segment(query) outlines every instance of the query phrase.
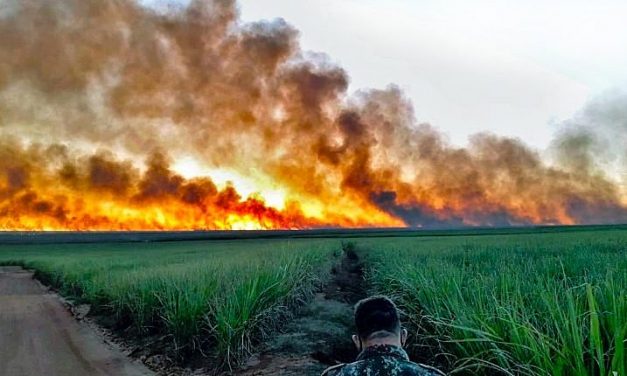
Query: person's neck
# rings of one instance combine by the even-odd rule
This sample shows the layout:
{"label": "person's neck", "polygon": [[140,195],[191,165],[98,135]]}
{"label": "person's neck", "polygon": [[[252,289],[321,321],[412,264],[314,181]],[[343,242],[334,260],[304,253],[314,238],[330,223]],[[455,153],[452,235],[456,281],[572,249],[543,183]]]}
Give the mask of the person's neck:
{"label": "person's neck", "polygon": [[374,339],[368,340],[368,341],[364,343],[364,348],[375,346],[389,345],[391,346],[402,347],[399,339],[395,338],[376,338]]}

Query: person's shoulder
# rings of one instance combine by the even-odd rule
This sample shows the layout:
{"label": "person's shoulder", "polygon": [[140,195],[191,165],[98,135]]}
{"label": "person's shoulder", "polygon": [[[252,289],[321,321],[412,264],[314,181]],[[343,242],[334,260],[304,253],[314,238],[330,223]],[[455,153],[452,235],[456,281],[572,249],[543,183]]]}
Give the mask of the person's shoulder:
{"label": "person's shoulder", "polygon": [[369,374],[371,373],[376,374],[376,370],[388,370],[392,369],[394,375],[427,376],[446,376],[446,374],[438,369],[431,366],[426,365],[409,361],[395,361],[390,364],[389,360],[382,360],[381,362],[377,361],[366,362],[364,361],[358,361],[351,363],[344,363],[332,366],[324,370],[321,376],[361,376],[365,370],[370,370]]}
{"label": "person's shoulder", "polygon": [[343,363],[336,365],[330,367],[323,371],[322,376],[362,376],[364,368],[369,368],[370,364],[362,360],[349,363]]}
{"label": "person's shoulder", "polygon": [[425,376],[446,376],[446,374],[440,370],[434,367],[420,363],[411,363],[416,369],[417,370],[416,374],[418,375]]}
{"label": "person's shoulder", "polygon": [[446,376],[446,374],[440,370],[434,367],[420,363],[417,363],[407,360],[399,362],[397,365],[398,373],[399,375],[416,376]]}
{"label": "person's shoulder", "polygon": [[341,363],[327,368],[321,373],[321,376],[335,376],[339,375],[342,370],[346,365],[345,363]]}

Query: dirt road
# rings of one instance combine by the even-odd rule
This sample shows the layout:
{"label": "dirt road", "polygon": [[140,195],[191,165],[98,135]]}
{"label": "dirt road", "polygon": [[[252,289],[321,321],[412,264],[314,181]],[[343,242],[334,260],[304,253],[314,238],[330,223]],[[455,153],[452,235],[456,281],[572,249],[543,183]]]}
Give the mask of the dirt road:
{"label": "dirt road", "polygon": [[87,376],[97,375],[142,376],[153,375],[144,366],[127,358],[118,350],[107,344],[90,328],[85,324],[75,320],[64,306],[56,295],[47,292],[32,277],[32,273],[13,267],[0,267],[0,376],[64,375]]}

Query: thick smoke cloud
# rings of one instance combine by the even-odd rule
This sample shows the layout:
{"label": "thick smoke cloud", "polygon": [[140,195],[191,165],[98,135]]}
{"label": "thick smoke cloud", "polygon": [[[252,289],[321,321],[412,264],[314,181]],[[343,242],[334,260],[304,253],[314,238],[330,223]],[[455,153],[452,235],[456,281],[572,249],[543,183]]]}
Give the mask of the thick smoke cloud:
{"label": "thick smoke cloud", "polygon": [[[159,13],[129,0],[34,0],[25,2],[4,0],[0,14],[0,137],[0,228],[233,228],[243,220],[268,229],[323,226],[424,226],[501,225],[627,222],[627,202],[617,177],[603,172],[606,161],[625,167],[625,96],[616,95],[588,108],[554,142],[555,163],[550,164],[519,141],[488,134],[475,135],[467,148],[452,147],[431,125],[416,123],[412,105],[399,89],[365,90],[352,97],[347,96],[348,74],[322,55],[308,55],[300,50],[297,31],[281,19],[242,25],[234,0],[193,1],[187,6]],[[287,200],[283,209],[270,208],[260,196],[242,197],[232,185],[219,189],[209,177],[185,179],[171,168],[178,157],[193,157],[209,168],[227,168],[245,175],[254,170],[285,190]],[[617,150],[606,157],[596,150]],[[604,123],[602,132],[595,125]]]}
{"label": "thick smoke cloud", "polygon": [[623,90],[612,90],[597,98],[586,106],[583,110],[572,119],[565,123],[560,133],[553,143],[554,153],[561,164],[574,170],[584,170],[590,173],[599,173],[605,170],[623,182],[623,184],[627,183],[627,92]]}

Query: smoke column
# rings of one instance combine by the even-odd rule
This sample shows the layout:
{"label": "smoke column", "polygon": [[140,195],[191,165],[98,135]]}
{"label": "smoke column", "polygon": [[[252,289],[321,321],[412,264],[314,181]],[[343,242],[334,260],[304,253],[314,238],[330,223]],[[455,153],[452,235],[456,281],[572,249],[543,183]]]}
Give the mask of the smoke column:
{"label": "smoke column", "polygon": [[[239,21],[237,4],[231,0],[193,1],[188,5],[155,11],[128,0],[0,0],[0,229],[67,229],[71,230],[309,228],[313,227],[406,226],[430,227],[608,223],[627,223],[627,201],[622,174],[626,162],[627,96],[616,93],[591,104],[554,139],[549,162],[520,141],[491,134],[475,134],[466,148],[454,147],[430,125],[416,122],[412,105],[398,88],[364,90],[350,97],[347,93],[349,74],[322,55],[310,56],[299,49],[298,31],[281,19],[245,24]],[[226,170],[253,181],[253,190],[244,194],[236,182],[218,182],[213,172]],[[190,177],[175,168],[180,160],[192,160],[203,172]],[[264,191],[280,192],[272,201]]]}

